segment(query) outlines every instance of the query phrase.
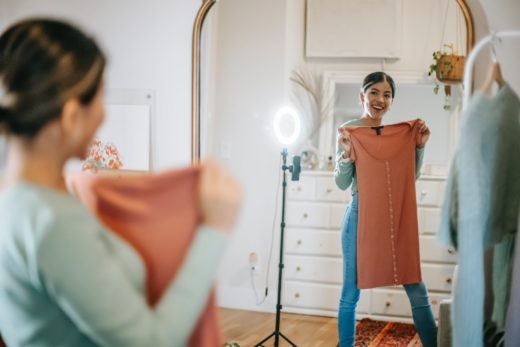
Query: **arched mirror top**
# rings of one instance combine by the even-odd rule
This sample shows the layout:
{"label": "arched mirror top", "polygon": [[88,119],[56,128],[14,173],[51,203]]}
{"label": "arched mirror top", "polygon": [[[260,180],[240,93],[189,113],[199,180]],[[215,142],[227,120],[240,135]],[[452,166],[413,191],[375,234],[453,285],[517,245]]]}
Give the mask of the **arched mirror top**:
{"label": "arched mirror top", "polygon": [[465,0],[456,0],[459,7],[464,17],[466,28],[466,41],[467,53],[468,55],[474,45],[475,41],[474,32],[474,26],[473,17],[469,7],[466,2]]}
{"label": "arched mirror top", "polygon": [[[195,21],[193,33],[193,60],[192,83],[192,160],[197,161],[200,156],[200,144],[201,140],[200,127],[200,112],[201,80],[200,72],[201,64],[201,34],[204,21],[210,11],[214,5],[228,0],[203,0]],[[386,4],[387,3],[404,3],[414,8],[408,12],[416,10],[422,11],[420,16],[415,16],[412,20],[415,26],[423,24],[426,26],[428,21],[433,22],[440,22],[445,14],[445,9],[450,8],[451,15],[453,15],[453,9],[458,9],[457,18],[457,26],[463,25],[462,39],[458,49],[462,54],[467,55],[473,46],[474,42],[474,25],[472,15],[466,0],[448,0],[440,2],[432,2],[432,7],[437,6],[436,11],[436,17],[421,8],[425,4],[419,4],[413,1],[403,0],[380,0],[376,3]],[[439,45],[442,47],[442,40],[434,39],[430,39],[430,44],[433,49],[427,48],[421,55],[421,59],[414,59],[413,64],[408,65],[408,58],[403,55],[398,64],[390,67],[383,58],[379,69],[389,68],[391,73],[395,66],[401,73],[400,80],[407,79],[406,73],[413,70],[414,75],[411,79],[416,80],[420,74],[424,74],[426,71],[431,58],[431,51]],[[299,1],[292,1],[286,5],[295,6],[304,9],[302,13],[294,14],[299,17],[295,19],[289,18],[291,15],[287,8],[287,14],[289,20],[297,23],[304,31],[309,29],[305,18],[308,14],[309,4],[315,2],[321,4],[335,0],[301,0]],[[291,54],[295,55],[294,52],[304,52],[306,43],[303,42],[306,40],[305,34],[295,34],[291,33],[292,37],[298,44],[287,43],[286,52],[292,49]],[[369,70],[378,69],[374,63],[377,60],[371,60],[372,64],[358,65],[356,68],[359,74]],[[335,67],[324,67],[325,62],[330,64],[331,60],[323,59],[318,62],[318,68],[323,72],[330,72],[335,70]],[[313,58],[304,55],[300,59],[307,63],[314,63]],[[447,41],[453,40],[453,30],[448,27],[448,37]],[[436,23],[435,31],[447,25],[440,23]],[[295,61],[287,63],[285,65],[296,67]],[[409,53],[414,48],[407,47],[405,53]],[[242,19],[237,17],[233,17],[243,25]],[[228,2],[226,8],[229,13],[230,7]],[[359,78],[359,76],[354,76],[352,80]],[[295,23],[288,23],[288,27]],[[226,17],[227,21],[232,17]],[[250,40],[256,40],[252,36]],[[431,42],[435,42],[435,46],[431,44]],[[358,31],[362,30],[358,26]],[[418,35],[416,32],[411,34]],[[207,70],[206,73],[212,73]],[[293,48],[289,46],[293,44]],[[301,45],[301,48],[296,45]]]}

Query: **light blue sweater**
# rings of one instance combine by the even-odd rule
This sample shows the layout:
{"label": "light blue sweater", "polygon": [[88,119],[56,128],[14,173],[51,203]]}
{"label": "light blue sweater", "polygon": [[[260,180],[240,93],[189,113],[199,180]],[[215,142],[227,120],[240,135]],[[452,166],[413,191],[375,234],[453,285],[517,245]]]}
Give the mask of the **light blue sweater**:
{"label": "light blue sweater", "polygon": [[140,347],[184,346],[192,331],[206,302],[227,237],[223,234],[202,226],[198,231],[181,269],[154,310],[148,306],[144,296],[145,269],[140,257],[126,242],[104,228],[75,197],[63,192],[56,191],[22,181],[0,194],[0,331],[9,346],[59,347],[108,346]]}
{"label": "light blue sweater", "polygon": [[462,115],[459,142],[450,172],[442,212],[442,219],[438,235],[439,240],[447,245],[456,246],[459,255],[458,260],[459,265],[458,278],[454,288],[454,298],[452,311],[454,347],[483,346],[485,279],[484,250],[494,245],[493,274],[494,306],[492,319],[496,322],[499,330],[505,325],[505,316],[509,299],[509,288],[511,277],[514,243],[517,230],[518,211],[520,206],[520,182],[519,178],[520,166],[520,100],[511,87],[505,84],[491,98],[477,91]]}
{"label": "light blue sweater", "polygon": [[[334,177],[336,184],[341,190],[346,190],[352,183],[352,192],[357,192],[357,180],[354,160],[346,159],[342,159],[342,148],[340,147],[338,142],[339,138],[339,133],[336,143],[336,163],[334,173]],[[422,165],[424,154],[424,147],[422,148],[416,148],[416,161],[415,166],[416,178],[420,177],[420,170]],[[341,127],[348,126],[364,126],[360,119],[354,119],[341,125]]]}

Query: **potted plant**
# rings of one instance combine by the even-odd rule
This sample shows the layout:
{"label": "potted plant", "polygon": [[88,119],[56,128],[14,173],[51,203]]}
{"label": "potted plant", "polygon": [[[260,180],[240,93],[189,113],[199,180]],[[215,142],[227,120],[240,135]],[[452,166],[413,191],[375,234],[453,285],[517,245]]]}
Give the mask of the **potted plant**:
{"label": "potted plant", "polygon": [[459,54],[453,50],[453,44],[444,44],[443,46],[450,49],[450,52],[440,50],[434,51],[432,55],[434,62],[429,68],[428,76],[432,76],[435,71],[435,80],[434,93],[438,95],[440,84],[444,84],[445,101],[444,110],[448,111],[450,108],[449,98],[451,95],[451,84],[461,84],[463,80],[464,65],[465,61],[465,56]]}

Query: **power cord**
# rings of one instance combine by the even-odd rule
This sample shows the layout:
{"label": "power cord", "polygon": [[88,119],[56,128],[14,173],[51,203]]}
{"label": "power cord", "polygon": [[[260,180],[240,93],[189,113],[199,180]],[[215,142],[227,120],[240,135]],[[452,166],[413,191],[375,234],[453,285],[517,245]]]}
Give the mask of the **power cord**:
{"label": "power cord", "polygon": [[[265,290],[264,297],[261,299],[258,298],[258,294],[256,288],[254,277],[255,267],[252,265],[250,273],[251,281],[251,285],[254,292],[257,306],[264,303],[268,295],[269,284],[270,266],[272,258],[272,254],[274,245],[274,238],[276,219],[278,210],[278,206],[281,177],[282,172],[280,170],[278,177],[278,181],[276,190],[275,203],[274,215],[272,225],[272,229],[270,246],[269,253],[266,270],[265,285]],[[281,159],[280,164],[281,166]]]}

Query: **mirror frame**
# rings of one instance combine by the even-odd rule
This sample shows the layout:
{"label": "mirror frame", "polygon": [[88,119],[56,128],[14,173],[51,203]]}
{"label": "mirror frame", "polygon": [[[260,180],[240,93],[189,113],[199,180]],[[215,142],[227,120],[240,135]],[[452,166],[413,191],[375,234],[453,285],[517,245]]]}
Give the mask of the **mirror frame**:
{"label": "mirror frame", "polygon": [[[200,120],[201,122],[200,107],[201,82],[200,69],[201,41],[202,27],[207,14],[216,2],[216,0],[202,0],[202,4],[198,11],[193,25],[192,46],[192,104],[191,121],[192,127],[191,150],[191,161],[193,165],[200,161]],[[474,45],[474,21],[470,9],[465,0],[455,0],[463,14],[466,26],[466,30],[467,56]],[[320,130],[320,139],[322,132]]]}
{"label": "mirror frame", "polygon": [[200,136],[200,93],[201,95],[200,88],[201,80],[200,73],[201,69],[200,65],[201,57],[201,38],[204,21],[209,11],[216,2],[216,0],[203,0],[202,4],[198,11],[193,25],[192,44],[192,76],[191,80],[192,84],[192,89],[191,93],[192,97],[192,107],[191,120],[192,128],[191,151],[191,164],[197,164],[200,160],[200,145],[201,141]]}
{"label": "mirror frame", "polygon": [[473,17],[468,5],[467,6],[466,0],[456,0],[456,1],[460,8],[463,14],[466,26],[466,41],[467,51],[466,55],[468,56],[475,43],[474,30],[474,24]]}

